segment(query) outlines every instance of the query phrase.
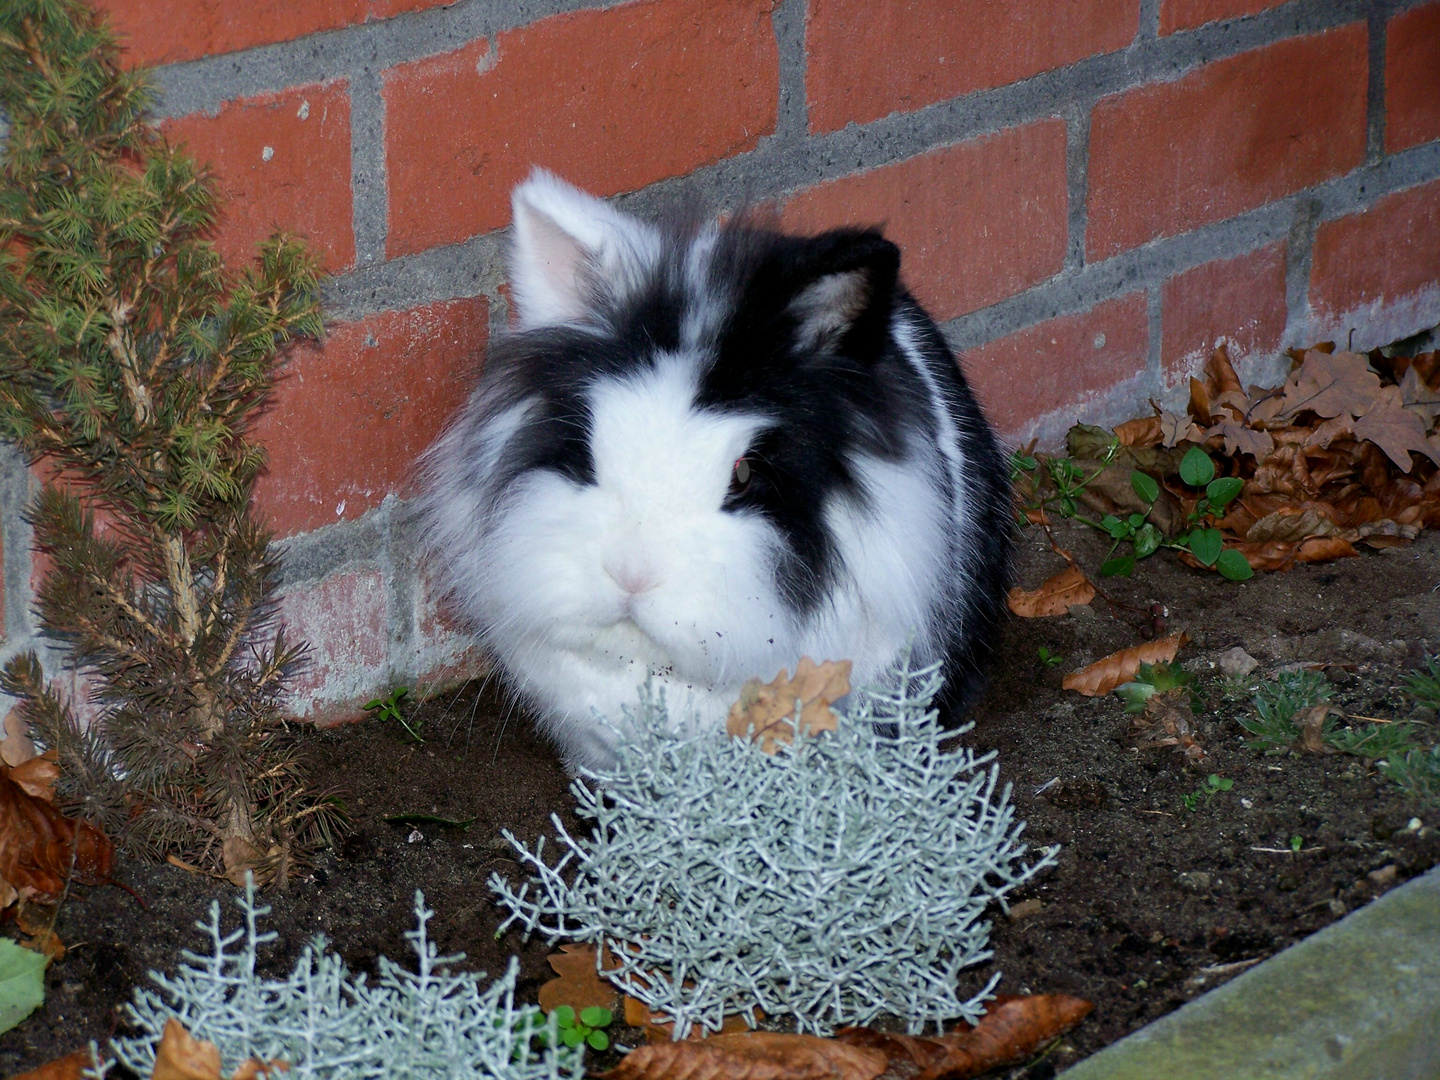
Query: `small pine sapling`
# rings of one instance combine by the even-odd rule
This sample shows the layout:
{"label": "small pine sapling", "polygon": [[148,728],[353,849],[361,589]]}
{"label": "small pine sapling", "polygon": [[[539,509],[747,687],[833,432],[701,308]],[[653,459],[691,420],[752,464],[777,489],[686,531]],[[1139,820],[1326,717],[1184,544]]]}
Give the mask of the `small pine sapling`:
{"label": "small pine sapling", "polygon": [[47,679],[34,653],[12,659],[0,679],[39,742],[59,753],[59,804],[94,822],[128,849],[156,858],[170,853],[225,870],[234,881],[248,868],[282,883],[294,858],[331,835],[337,811],[307,784],[280,723],[279,696],[303,649],[272,626],[276,564],[250,495],[266,454],[247,436],[256,413],[269,395],[285,343],[322,332],[316,263],[299,243],[278,236],[262,244],[257,265],[227,270],[207,237],[217,211],[207,172],[162,139],[144,120],[148,94],[143,73],[124,70],[112,34],[81,0],[11,0],[0,7],[0,105],[11,124],[0,170],[0,436],[16,444],[47,478],[30,511],[36,546],[49,557],[37,604],[42,629],[69,647],[69,661],[92,676],[98,717],[87,726]]}

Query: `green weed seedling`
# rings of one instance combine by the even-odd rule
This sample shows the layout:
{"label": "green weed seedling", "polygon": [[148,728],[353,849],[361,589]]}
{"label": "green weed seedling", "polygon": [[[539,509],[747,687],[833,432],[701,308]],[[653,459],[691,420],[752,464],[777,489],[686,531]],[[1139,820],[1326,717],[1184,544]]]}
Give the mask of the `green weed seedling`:
{"label": "green weed seedling", "polygon": [[1386,724],[1370,724],[1335,732],[1328,736],[1327,742],[1339,751],[1371,760],[1383,758],[1402,757],[1417,745],[1415,726],[1405,723]]}
{"label": "green weed seedling", "polygon": [[604,1029],[612,1023],[613,1015],[609,1009],[596,1006],[587,1007],[577,1012],[572,1006],[559,1006],[553,1014],[557,1024],[560,1039],[567,1047],[576,1048],[583,1043],[596,1050],[606,1050],[610,1045],[610,1039]]}
{"label": "green weed seedling", "polygon": [[1202,805],[1208,807],[1210,803],[1217,794],[1230,791],[1233,787],[1235,781],[1212,773],[1206,779],[1205,783],[1195,791],[1181,796],[1181,800],[1186,809],[1191,812],[1197,812]]}
{"label": "green weed seedling", "polygon": [[1419,705],[1440,713],[1440,658],[1426,655],[1423,668],[1415,668],[1404,679],[1409,695]]}
{"label": "green weed seedling", "polygon": [[1402,756],[1394,755],[1378,764],[1379,770],[1411,798],[1431,804],[1440,804],[1440,743],[1428,749],[1415,747]]}
{"label": "green weed seedling", "polygon": [[1252,699],[1256,715],[1239,719],[1241,726],[1254,737],[1249,741],[1251,746],[1272,755],[1284,752],[1299,738],[1300,732],[1293,719],[1297,713],[1329,699],[1333,692],[1327,680],[1318,672],[1300,670],[1279,673],[1275,679],[1261,682]]}
{"label": "green weed seedling", "polygon": [[1289,846],[1292,852],[1298,854],[1302,849],[1304,845],[1304,839],[1300,834],[1294,834],[1289,839]]}
{"label": "green weed seedling", "polygon": [[405,718],[399,704],[408,695],[409,689],[404,686],[398,686],[383,698],[372,699],[363,706],[364,711],[373,711],[383,720],[393,720],[401,725],[415,743],[421,743],[425,741],[419,732],[420,723],[413,724]]}
{"label": "green weed seedling", "polygon": [[1178,664],[1161,662],[1154,664],[1142,663],[1138,669],[1136,678],[1115,688],[1114,692],[1126,702],[1126,713],[1138,713],[1143,711],[1150,698],[1157,694],[1162,694],[1175,690],[1184,690],[1187,698],[1191,694],[1195,676]]}
{"label": "green weed seedling", "polygon": [[1043,667],[1047,669],[1062,663],[1064,659],[1061,655],[1051,653],[1046,647],[1040,646],[1037,650],[1038,657],[1041,662]]}

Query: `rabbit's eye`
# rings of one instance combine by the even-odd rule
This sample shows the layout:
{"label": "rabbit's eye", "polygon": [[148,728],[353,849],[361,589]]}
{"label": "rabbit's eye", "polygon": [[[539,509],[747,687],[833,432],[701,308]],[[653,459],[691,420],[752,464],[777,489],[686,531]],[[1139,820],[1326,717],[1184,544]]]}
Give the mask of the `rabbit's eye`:
{"label": "rabbit's eye", "polygon": [[747,490],[751,482],[752,470],[749,462],[744,456],[734,462],[730,487],[730,495],[738,495]]}

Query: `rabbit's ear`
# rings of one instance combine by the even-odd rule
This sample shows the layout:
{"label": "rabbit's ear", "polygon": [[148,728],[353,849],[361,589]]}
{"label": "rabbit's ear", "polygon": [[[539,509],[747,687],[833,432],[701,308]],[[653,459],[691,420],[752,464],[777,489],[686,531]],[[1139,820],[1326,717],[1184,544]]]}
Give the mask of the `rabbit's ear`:
{"label": "rabbit's ear", "polygon": [[639,285],[658,261],[661,240],[656,229],[615,209],[539,168],[512,192],[513,224],[509,271],[521,329],[593,321],[605,307]]}
{"label": "rabbit's ear", "polygon": [[800,341],[812,348],[866,331],[883,333],[889,322],[891,305],[896,287],[900,257],[898,248],[875,230],[842,229],[826,233],[809,240],[792,274],[790,312],[797,319]]}

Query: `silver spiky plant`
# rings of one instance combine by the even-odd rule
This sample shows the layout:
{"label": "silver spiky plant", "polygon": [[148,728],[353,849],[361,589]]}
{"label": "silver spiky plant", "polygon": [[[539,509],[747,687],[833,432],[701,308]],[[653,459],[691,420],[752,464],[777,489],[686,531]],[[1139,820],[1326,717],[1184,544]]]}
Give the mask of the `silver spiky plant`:
{"label": "silver spiky plant", "polygon": [[406,934],[416,954],[418,971],[412,972],[382,957],[379,977],[372,986],[363,975],[352,976],[320,935],[305,949],[288,979],[272,981],[255,973],[259,947],[276,937],[274,932],[259,932],[258,921],[271,909],[256,905],[252,880],[239,904],[245,924],[226,935],[221,928],[219,901],[212,903],[209,920],[196,923],[211,939],[210,955],[183,952],[185,960],[173,976],[150,973],[159,990],[138,989],[127,1010],[139,1037],[113,1040],[116,1057],[139,1076],[150,1076],[166,1022],[174,1017],[196,1037],[217,1044],[222,1054],[222,1075],[229,1076],[244,1059],[288,1062],[287,1080],[470,1080],[555,1080],[583,1075],[583,1054],[560,1045],[555,1028],[534,1006],[515,1006],[514,990],[518,964],[513,958],[504,977],[483,988],[481,974],[448,971],[463,955],[441,956],[425,929],[432,914],[416,891],[416,929]]}
{"label": "silver spiky plant", "polygon": [[697,1024],[716,1031],[727,1014],[789,1015],[800,1030],[824,1034],[841,1024],[862,1024],[885,1012],[902,1018],[912,1033],[949,1019],[976,1020],[998,976],[965,1001],[956,992],[960,972],[990,957],[984,909],[1054,861],[1052,848],[1026,866],[1007,786],[1000,793],[994,755],[941,745],[958,733],[941,730],[930,705],[942,682],[936,666],[911,670],[907,659],[881,686],[858,690],[836,731],[805,737],[769,756],[746,740],[671,722],[662,699],[646,686],[637,711],[618,726],[629,733],[612,770],[586,773],[572,784],[578,814],[595,822],[589,839],[575,838],[552,816],[563,854],[553,866],[545,861],[543,837],[533,850],[505,834],[535,876],[517,889],[497,874],[490,884],[511,913],[500,929],[517,922],[529,933],[602,946],[619,966],[603,974],[619,987],[674,1022],[677,1039]]}

